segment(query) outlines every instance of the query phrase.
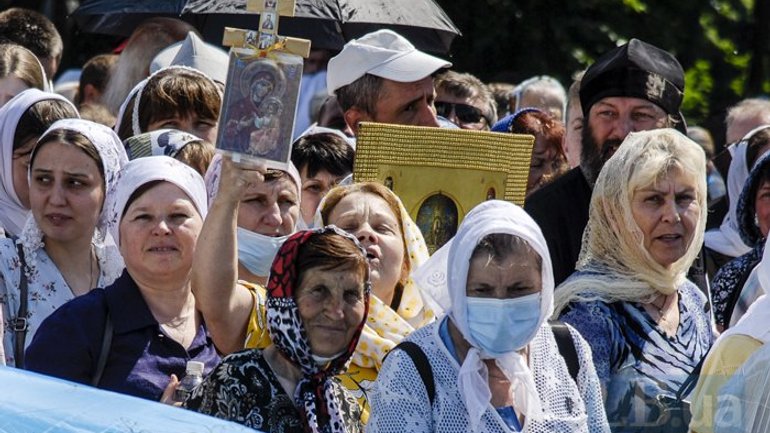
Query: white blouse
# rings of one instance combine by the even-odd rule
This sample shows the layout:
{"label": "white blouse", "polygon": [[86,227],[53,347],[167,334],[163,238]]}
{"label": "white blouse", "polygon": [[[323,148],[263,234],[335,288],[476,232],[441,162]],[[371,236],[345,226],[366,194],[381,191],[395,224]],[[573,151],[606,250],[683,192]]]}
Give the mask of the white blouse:
{"label": "white blouse", "polygon": [[[60,306],[74,298],[74,294],[55,265],[42,246],[33,251],[35,256],[31,262],[29,257],[25,257],[25,262],[34,264],[28,277],[28,307],[27,318],[28,328],[25,341],[25,349],[29,345],[42,321]],[[15,366],[14,347],[16,336],[9,321],[15,318],[18,313],[20,298],[19,286],[21,265],[14,239],[8,238],[0,238],[0,301],[4,328],[3,345],[0,349],[0,354],[4,354],[5,363],[9,366]],[[96,286],[102,288],[111,285],[120,274],[115,272],[115,266],[123,266],[122,257],[115,246],[95,246],[94,250],[100,264],[100,276]],[[103,266],[107,262],[110,266]]]}

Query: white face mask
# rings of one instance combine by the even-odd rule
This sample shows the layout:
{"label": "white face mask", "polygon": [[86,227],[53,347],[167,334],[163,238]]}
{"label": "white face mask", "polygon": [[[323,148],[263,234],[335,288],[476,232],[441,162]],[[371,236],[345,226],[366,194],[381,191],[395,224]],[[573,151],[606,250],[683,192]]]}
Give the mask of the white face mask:
{"label": "white face mask", "polygon": [[314,229],[312,222],[311,224],[306,223],[303,217],[300,215],[297,221],[295,228],[298,231]]}
{"label": "white face mask", "polygon": [[273,237],[263,235],[238,227],[237,228],[238,261],[242,264],[253,274],[262,277],[268,276],[273,261],[279,249],[289,236]]}

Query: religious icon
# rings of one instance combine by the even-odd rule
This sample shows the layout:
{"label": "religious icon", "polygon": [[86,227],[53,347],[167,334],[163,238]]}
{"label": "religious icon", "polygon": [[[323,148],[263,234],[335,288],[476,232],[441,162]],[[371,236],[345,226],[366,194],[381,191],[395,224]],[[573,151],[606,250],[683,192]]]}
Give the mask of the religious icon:
{"label": "religious icon", "polygon": [[269,48],[274,43],[275,39],[275,38],[272,34],[266,33],[261,33],[259,36],[259,41],[258,48],[261,50],[265,50]]}
{"label": "religious icon", "polygon": [[273,13],[265,12],[264,17],[262,21],[261,28],[263,30],[274,30],[275,26],[275,14]]}
{"label": "religious icon", "polygon": [[423,202],[418,211],[416,223],[422,232],[427,246],[431,254],[437,250],[456,234],[458,223],[458,209],[456,203],[449,197],[439,192],[430,196]]}
{"label": "religious icon", "polygon": [[231,52],[227,86],[223,100],[217,147],[227,151],[235,152],[262,159],[287,164],[289,159],[293,132],[293,125],[302,68],[302,57],[281,53],[272,53],[267,57],[259,57],[251,50],[233,49]]}

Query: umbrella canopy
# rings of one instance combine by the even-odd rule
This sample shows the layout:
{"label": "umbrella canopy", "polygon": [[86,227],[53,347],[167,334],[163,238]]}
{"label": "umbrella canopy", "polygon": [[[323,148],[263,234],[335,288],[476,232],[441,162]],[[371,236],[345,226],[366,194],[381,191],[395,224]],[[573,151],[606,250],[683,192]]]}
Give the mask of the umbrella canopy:
{"label": "umbrella canopy", "polygon": [[[345,42],[381,28],[389,28],[405,36],[419,49],[438,54],[448,54],[453,39],[461,33],[441,8],[432,0],[297,0],[295,17],[281,17],[278,34],[303,38],[311,40],[314,48],[341,49]],[[72,16],[85,32],[128,36],[139,23],[147,18],[157,16],[177,17],[189,22],[196,27],[208,42],[221,45],[224,26],[256,30],[260,16],[246,11],[246,0],[83,0]]]}
{"label": "umbrella canopy", "polygon": [[175,407],[45,376],[9,367],[0,367],[0,433],[48,432],[67,433],[98,432],[124,432],[165,433],[170,432],[203,433],[217,432],[232,433],[246,433],[255,431],[244,426]]}

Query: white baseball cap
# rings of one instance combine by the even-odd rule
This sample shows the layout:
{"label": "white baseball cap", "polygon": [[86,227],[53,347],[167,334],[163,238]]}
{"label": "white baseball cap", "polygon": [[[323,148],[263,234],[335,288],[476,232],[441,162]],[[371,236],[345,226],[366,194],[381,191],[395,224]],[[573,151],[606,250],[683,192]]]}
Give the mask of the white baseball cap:
{"label": "white baseball cap", "polygon": [[329,94],[333,95],[336,90],[352,83],[367,73],[397,82],[414,82],[422,79],[432,74],[439,69],[452,67],[452,63],[417,50],[406,38],[391,30],[383,29],[365,35],[360,38],[349,41],[338,55],[330,59],[327,69],[327,87]]}
{"label": "white baseball cap", "polygon": [[187,36],[184,40],[168,46],[157,54],[152,61],[150,67],[150,73],[153,73],[165,67],[173,65],[180,65],[194,68],[206,74],[214,80],[224,84],[226,81],[229,57],[227,52],[220,48],[202,41],[199,36],[193,32],[189,32]]}

